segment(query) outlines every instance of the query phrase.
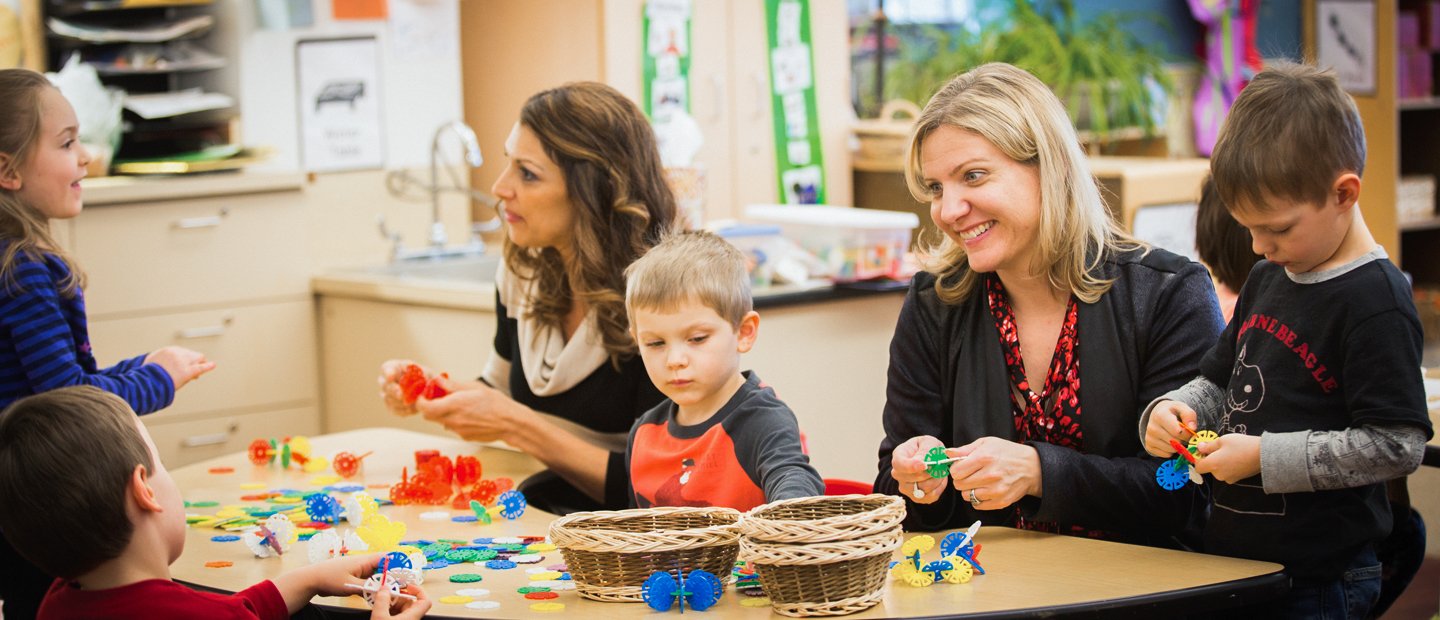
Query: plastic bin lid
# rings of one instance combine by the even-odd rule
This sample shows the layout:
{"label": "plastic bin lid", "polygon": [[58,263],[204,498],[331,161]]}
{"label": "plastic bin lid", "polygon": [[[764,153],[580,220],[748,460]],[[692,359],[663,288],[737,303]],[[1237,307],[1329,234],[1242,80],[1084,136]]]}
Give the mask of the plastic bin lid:
{"label": "plastic bin lid", "polygon": [[779,225],[767,224],[733,224],[719,228],[714,231],[720,237],[729,239],[734,238],[761,236],[769,236],[782,234]]}
{"label": "plastic bin lid", "polygon": [[745,207],[745,215],[747,219],[782,223],[837,227],[855,229],[912,229],[919,226],[919,218],[915,213],[827,205],[792,205],[758,204]]}

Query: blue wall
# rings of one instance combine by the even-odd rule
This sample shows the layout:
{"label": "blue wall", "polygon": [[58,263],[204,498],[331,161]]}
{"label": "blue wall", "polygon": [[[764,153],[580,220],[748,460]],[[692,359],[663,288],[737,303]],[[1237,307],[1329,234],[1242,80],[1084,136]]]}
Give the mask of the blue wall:
{"label": "blue wall", "polygon": [[[1142,41],[1163,43],[1167,56],[1173,61],[1194,60],[1203,33],[1201,27],[1193,18],[1187,0],[1076,0],[1076,11],[1083,22],[1095,14],[1109,11],[1146,12],[1160,15],[1164,25],[1145,20],[1134,21],[1136,32]],[[1285,57],[1298,60],[1302,47],[1301,16],[1301,0],[1257,0],[1259,4],[1256,47],[1265,58]]]}

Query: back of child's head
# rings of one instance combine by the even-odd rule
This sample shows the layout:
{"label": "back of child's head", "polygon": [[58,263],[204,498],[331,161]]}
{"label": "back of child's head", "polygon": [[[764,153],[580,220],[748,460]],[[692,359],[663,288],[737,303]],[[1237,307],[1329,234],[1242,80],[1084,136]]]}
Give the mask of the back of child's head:
{"label": "back of child's head", "polygon": [[[43,92],[55,88],[43,74],[24,69],[0,69],[0,179],[19,176],[25,163],[33,156],[40,138],[43,112]],[[36,205],[24,204],[17,191],[0,187],[0,286],[15,284],[12,267],[21,253],[37,256],[42,252],[57,255],[72,273],[61,285],[61,291],[71,295],[83,284],[83,275],[74,264],[59,248],[50,233],[48,219]]]}
{"label": "back of child's head", "polygon": [[150,450],[140,432],[135,414],[122,398],[92,386],[78,386],[49,391],[14,402],[0,414],[0,507],[0,530],[23,557],[53,576],[70,579],[86,574],[104,562],[119,556],[129,543],[134,530],[126,509],[131,477],[137,465],[143,465],[148,473],[156,470]]}
{"label": "back of child's head", "polygon": [[1336,179],[1345,172],[1363,175],[1366,153],[1365,133],[1355,102],[1340,86],[1333,70],[1289,62],[1279,62],[1257,74],[1236,99],[1223,126],[1211,158],[1211,169],[1219,196],[1231,211],[1265,213],[1270,198],[1323,206]]}
{"label": "back of child's head", "polygon": [[635,309],[670,310],[693,298],[709,308],[736,327],[753,308],[749,277],[744,256],[739,250],[719,236],[704,230],[669,234],[626,269],[626,308],[632,323]]}
{"label": "back of child's head", "polygon": [[1234,292],[1240,291],[1251,270],[1261,257],[1254,253],[1252,238],[1248,230],[1237,222],[1219,198],[1213,178],[1207,176],[1203,184],[1197,211],[1196,234],[1196,246],[1200,258],[1210,269],[1216,280]]}

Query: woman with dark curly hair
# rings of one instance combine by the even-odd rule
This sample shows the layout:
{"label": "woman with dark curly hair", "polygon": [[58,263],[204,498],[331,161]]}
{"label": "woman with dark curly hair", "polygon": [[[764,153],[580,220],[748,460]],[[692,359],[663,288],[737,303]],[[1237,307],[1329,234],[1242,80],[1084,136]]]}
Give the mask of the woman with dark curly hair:
{"label": "woman with dark curly hair", "polygon": [[382,393],[387,406],[400,416],[418,413],[470,441],[504,441],[540,460],[549,468],[520,485],[534,506],[553,512],[626,507],[625,440],[635,418],[664,399],[649,380],[629,332],[624,303],[624,269],[676,226],[676,202],[665,181],[653,131],[638,107],[611,87],[583,81],[538,93],[528,100],[504,147],[510,162],[491,190],[501,201],[507,235],[496,284],[498,329],[493,354],[477,382],[445,383],[448,396],[405,404],[396,380],[409,360],[391,360],[382,365]]}

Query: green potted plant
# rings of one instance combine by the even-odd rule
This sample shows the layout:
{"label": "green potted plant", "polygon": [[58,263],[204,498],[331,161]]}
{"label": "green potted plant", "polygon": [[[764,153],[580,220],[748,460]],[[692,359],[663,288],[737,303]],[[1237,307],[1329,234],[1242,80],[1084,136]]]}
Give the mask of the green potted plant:
{"label": "green potted plant", "polygon": [[1127,27],[1133,20],[1145,18],[1141,13],[1106,13],[1084,22],[1077,19],[1073,0],[1018,0],[1001,7],[993,2],[979,2],[985,25],[977,29],[925,27],[915,36],[903,38],[899,58],[887,73],[886,96],[924,104],[937,89],[955,75],[986,62],[1006,62],[1028,70],[1050,86],[1065,103],[1073,122],[1095,142],[1103,143],[1138,132],[1153,137],[1162,121],[1157,117],[1173,87],[1160,52],[1140,42]]}

